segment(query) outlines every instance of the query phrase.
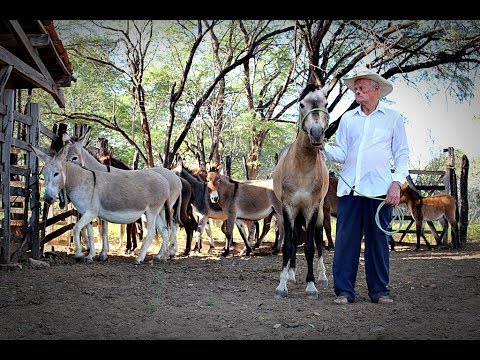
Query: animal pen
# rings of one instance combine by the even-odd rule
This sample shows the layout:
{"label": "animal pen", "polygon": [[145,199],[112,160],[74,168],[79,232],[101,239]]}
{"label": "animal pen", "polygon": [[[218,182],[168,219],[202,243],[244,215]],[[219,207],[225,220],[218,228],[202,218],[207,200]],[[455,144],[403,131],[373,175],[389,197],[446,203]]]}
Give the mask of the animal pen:
{"label": "animal pen", "polygon": [[38,160],[31,150],[30,145],[36,146],[47,141],[58,141],[58,135],[44,126],[40,120],[40,105],[31,102],[32,89],[39,88],[44,90],[52,96],[59,107],[65,108],[65,100],[61,87],[69,87],[73,79],[72,68],[67,54],[51,20],[0,20],[0,142],[1,203],[0,214],[1,223],[0,234],[0,263],[8,264],[17,260],[23,251],[31,250],[31,258],[38,259],[42,245],[69,228],[60,229],[55,233],[45,235],[44,227],[74,214],[74,210],[69,210],[53,218],[40,220],[40,185],[37,180]]}

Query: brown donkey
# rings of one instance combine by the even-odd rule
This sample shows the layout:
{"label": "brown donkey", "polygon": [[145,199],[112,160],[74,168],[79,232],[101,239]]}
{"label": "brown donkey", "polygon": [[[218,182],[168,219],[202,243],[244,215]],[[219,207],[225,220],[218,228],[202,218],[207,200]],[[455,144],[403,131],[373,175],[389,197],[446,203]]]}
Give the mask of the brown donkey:
{"label": "brown donkey", "polygon": [[[458,209],[456,201],[454,197],[447,194],[442,194],[425,197],[418,193],[405,182],[401,189],[400,203],[405,203],[407,206],[415,222],[416,228],[416,233],[417,241],[415,251],[420,250],[420,237],[423,238],[429,250],[431,250],[431,245],[427,240],[423,232],[423,224],[425,220],[434,233],[432,221],[439,220],[442,225],[442,229],[441,240],[446,235],[447,225],[447,221],[452,228],[452,241],[454,248],[459,249],[460,247],[458,224]],[[442,242],[436,237],[437,245]]]}
{"label": "brown donkey", "polygon": [[[237,219],[249,221],[258,221],[263,219],[273,212],[279,231],[279,237],[283,239],[283,220],[281,204],[274,194],[273,190],[265,187],[235,181],[214,171],[210,171],[207,175],[208,185],[208,190],[210,194],[210,199],[213,203],[217,203],[227,214],[227,224],[226,235],[227,239],[224,251],[222,256],[228,256],[233,237],[232,235],[234,226]],[[244,239],[247,257],[254,250],[248,239]]]}

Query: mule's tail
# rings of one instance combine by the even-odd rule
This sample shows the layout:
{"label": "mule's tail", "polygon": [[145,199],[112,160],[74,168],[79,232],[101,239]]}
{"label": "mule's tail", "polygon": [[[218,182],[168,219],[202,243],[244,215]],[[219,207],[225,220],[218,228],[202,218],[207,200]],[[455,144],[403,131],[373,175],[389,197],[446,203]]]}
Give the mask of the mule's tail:
{"label": "mule's tail", "polygon": [[173,217],[173,221],[175,221],[179,226],[184,227],[185,227],[181,220],[181,214],[182,208],[181,210],[182,204],[182,194],[180,191],[180,194],[175,203],[173,208],[174,210]]}
{"label": "mule's tail", "polygon": [[167,200],[164,205],[164,209],[165,213],[166,224],[169,230],[170,228],[171,230],[172,220],[171,209],[169,204]]}

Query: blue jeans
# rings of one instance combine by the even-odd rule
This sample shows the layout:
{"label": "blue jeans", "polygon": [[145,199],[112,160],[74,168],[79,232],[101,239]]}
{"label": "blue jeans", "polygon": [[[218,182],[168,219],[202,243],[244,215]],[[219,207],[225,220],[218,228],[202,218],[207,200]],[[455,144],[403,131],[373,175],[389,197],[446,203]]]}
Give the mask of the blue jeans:
{"label": "blue jeans", "polygon": [[[387,296],[391,293],[387,287],[389,282],[389,238],[377,225],[375,219],[376,212],[381,201],[360,196],[348,195],[339,198],[337,217],[335,246],[333,262],[333,270],[334,290],[337,296],[346,296],[349,302],[353,302],[356,296],[355,285],[358,269],[362,237],[365,237],[365,248],[364,252],[366,280],[369,296],[372,302],[377,302],[380,296]],[[392,207],[384,204],[379,213],[379,222],[382,228],[386,230],[392,218]]]}

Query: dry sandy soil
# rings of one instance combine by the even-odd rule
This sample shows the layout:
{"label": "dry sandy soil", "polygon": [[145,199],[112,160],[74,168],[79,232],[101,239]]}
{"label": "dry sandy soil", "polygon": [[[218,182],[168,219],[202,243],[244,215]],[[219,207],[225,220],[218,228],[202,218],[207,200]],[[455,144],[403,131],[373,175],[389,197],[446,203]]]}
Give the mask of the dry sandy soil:
{"label": "dry sandy soil", "polygon": [[[413,251],[414,246],[397,246],[397,251],[391,253],[391,288],[394,305],[371,304],[368,300],[362,261],[357,279],[357,300],[354,304],[335,305],[331,269],[333,252],[326,255],[325,262],[329,280],[329,288],[319,289],[320,296],[318,300],[307,299],[304,292],[305,288],[306,264],[301,247],[298,253],[297,283],[289,285],[289,297],[284,299],[275,298],[282,261],[281,255],[269,255],[271,243],[266,241],[254,257],[248,258],[238,256],[243,244],[236,243],[232,256],[225,258],[220,257],[223,243],[219,240],[213,253],[186,257],[178,256],[175,260],[162,263],[150,262],[137,266],[133,265],[133,257],[111,254],[106,262],[89,264],[77,263],[71,254],[59,252],[57,257],[44,259],[50,263],[48,268],[34,269],[26,261],[21,268],[0,270],[0,340],[49,340],[54,339],[95,340],[151,340],[155,339],[204,340],[480,340],[480,242],[467,242],[466,250],[428,250],[424,247],[418,252]],[[146,259],[151,260],[158,249],[153,246]],[[180,241],[178,255],[183,251],[184,242]]]}

